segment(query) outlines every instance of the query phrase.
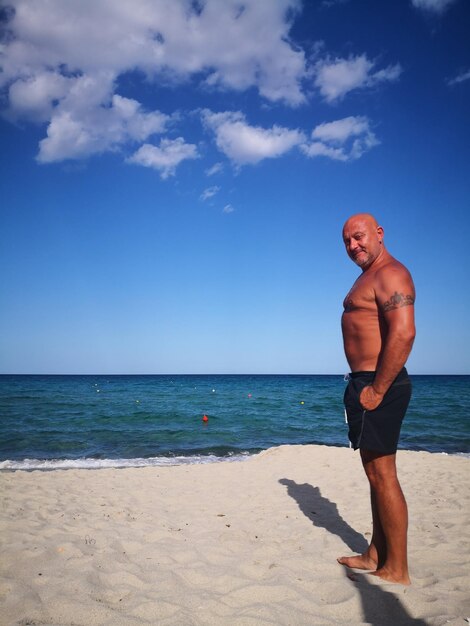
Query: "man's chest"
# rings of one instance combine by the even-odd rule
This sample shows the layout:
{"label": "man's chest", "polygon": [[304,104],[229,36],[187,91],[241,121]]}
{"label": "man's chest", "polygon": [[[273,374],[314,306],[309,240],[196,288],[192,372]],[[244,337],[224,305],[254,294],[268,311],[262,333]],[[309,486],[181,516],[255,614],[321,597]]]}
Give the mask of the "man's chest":
{"label": "man's chest", "polygon": [[360,276],[355,282],[346,296],[343,303],[345,313],[351,312],[356,310],[373,309],[377,308],[373,283],[369,278]]}

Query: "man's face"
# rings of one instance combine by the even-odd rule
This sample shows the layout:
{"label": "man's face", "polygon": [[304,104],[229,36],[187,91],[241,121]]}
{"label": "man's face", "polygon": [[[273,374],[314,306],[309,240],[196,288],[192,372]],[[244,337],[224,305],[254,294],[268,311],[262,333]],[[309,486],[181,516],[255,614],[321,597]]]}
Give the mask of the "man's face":
{"label": "man's face", "polygon": [[381,242],[383,234],[382,228],[371,221],[367,219],[357,218],[353,218],[347,221],[343,230],[343,239],[348,256],[363,270],[367,269],[375,260],[381,252],[382,248]]}

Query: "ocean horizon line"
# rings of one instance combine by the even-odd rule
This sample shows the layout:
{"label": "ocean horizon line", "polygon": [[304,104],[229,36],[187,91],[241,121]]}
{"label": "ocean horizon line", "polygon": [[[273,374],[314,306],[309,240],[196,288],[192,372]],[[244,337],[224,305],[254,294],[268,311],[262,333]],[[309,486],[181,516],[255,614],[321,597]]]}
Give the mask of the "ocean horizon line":
{"label": "ocean horizon line", "polygon": [[[186,376],[219,376],[223,377],[234,376],[271,377],[292,376],[338,376],[342,377],[348,374],[348,370],[343,372],[311,373],[219,373],[200,373],[196,372],[178,373],[125,373],[119,372],[111,373],[107,372],[83,373],[79,372],[75,373],[53,373],[55,372],[39,373],[35,372],[31,373],[0,373],[0,377],[17,376],[91,376],[142,376],[165,376],[169,377]],[[470,373],[451,373],[447,372],[441,373],[413,372],[408,370],[409,376],[470,376]]]}

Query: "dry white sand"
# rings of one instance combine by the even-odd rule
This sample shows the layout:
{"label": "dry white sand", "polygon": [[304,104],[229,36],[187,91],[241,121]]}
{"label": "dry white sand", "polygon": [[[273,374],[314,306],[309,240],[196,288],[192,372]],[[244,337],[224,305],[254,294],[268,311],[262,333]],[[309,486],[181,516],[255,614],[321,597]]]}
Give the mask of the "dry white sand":
{"label": "dry white sand", "polygon": [[347,576],[348,570],[335,562],[337,556],[363,550],[371,532],[368,490],[358,454],[347,449],[319,446],[284,446],[272,449],[243,462],[156,468],[3,472],[0,476],[2,503],[0,529],[1,550],[0,589],[0,624],[110,625],[132,624],[225,625],[291,625],[372,624],[377,626],[467,624],[470,613],[469,523],[470,458],[413,452],[398,452],[399,473],[410,511],[409,553],[413,585],[408,587],[352,582]]}

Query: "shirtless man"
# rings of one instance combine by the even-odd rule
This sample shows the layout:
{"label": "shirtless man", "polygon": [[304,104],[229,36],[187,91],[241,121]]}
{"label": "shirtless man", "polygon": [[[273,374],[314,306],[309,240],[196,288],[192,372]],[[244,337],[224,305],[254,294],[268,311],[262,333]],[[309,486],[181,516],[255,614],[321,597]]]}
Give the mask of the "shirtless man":
{"label": "shirtless man", "polygon": [[348,219],[343,228],[343,238],[348,256],[361,268],[362,272],[345,298],[342,319],[342,329],[345,353],[351,372],[344,399],[349,428],[349,437],[355,450],[359,448],[364,469],[370,484],[373,531],[371,542],[364,554],[339,558],[338,562],[348,567],[368,570],[374,575],[390,582],[410,584],[407,560],[407,538],[408,516],[406,502],[397,477],[396,466],[396,453],[401,424],[411,396],[411,384],[404,365],[411,350],[415,336],[414,313],[415,290],[411,276],[407,269],[388,253],[383,242],[384,231],[371,214],[357,214]]}

